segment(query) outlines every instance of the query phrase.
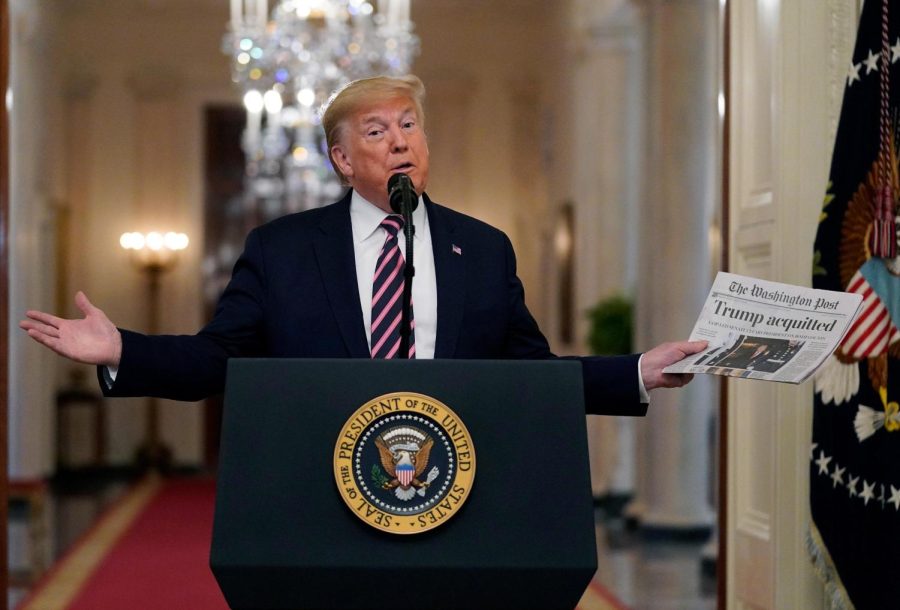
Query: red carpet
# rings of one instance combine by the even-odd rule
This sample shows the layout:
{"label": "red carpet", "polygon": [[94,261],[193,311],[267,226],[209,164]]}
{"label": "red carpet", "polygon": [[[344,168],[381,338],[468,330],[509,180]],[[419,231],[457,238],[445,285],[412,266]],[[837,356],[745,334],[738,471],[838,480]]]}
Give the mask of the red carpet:
{"label": "red carpet", "polygon": [[165,481],[162,488],[124,536],[111,550],[70,606],[69,610],[88,610],[122,608],[133,610],[183,609],[197,610],[228,609],[208,565],[212,527],[215,485],[213,481],[183,480]]}
{"label": "red carpet", "polygon": [[[213,516],[215,485],[213,481],[200,479],[168,480],[149,478],[139,484],[114,505],[86,535],[64,556],[20,607],[20,610],[183,610],[224,610],[228,607],[208,566]],[[578,605],[578,610],[626,610],[624,606],[595,580],[591,583]]]}
{"label": "red carpet", "polygon": [[57,565],[21,607],[25,609],[84,610],[126,609],[131,610],[187,609],[194,610],[228,609],[209,568],[208,561],[212,527],[215,483],[210,480],[154,480],[143,481],[111,509]]}
{"label": "red carpet", "polygon": [[598,582],[595,576],[584,593],[575,610],[628,610],[628,608]]}

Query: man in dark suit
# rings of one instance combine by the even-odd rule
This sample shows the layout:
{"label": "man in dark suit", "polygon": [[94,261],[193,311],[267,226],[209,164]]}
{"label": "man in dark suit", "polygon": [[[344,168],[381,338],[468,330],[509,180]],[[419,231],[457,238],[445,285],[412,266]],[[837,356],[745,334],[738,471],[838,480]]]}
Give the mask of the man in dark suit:
{"label": "man in dark suit", "polygon": [[[151,336],[119,329],[79,291],[75,301],[86,317],[69,321],[34,310],[19,324],[34,339],[66,357],[97,365],[104,393],[111,396],[151,395],[193,401],[223,390],[227,359],[240,356],[344,358],[395,357],[399,342],[399,307],[396,301],[402,289],[403,260],[396,242],[403,220],[391,214],[386,186],[393,173],[408,174],[420,203],[413,215],[416,276],[412,296],[414,320],[410,356],[421,358],[482,358],[541,359],[555,357],[526,307],[511,244],[502,231],[430,201],[425,193],[430,163],[422,109],[425,88],[416,76],[397,78],[380,77],[353,82],[333,96],[322,119],[333,167],[351,189],[341,201],[326,207],[278,219],[252,231],[211,323],[194,336]],[[642,355],[581,358],[588,412],[612,414],[644,414],[651,388],[683,386],[691,376],[662,374],[663,367],[705,347],[705,342],[665,343]]]}

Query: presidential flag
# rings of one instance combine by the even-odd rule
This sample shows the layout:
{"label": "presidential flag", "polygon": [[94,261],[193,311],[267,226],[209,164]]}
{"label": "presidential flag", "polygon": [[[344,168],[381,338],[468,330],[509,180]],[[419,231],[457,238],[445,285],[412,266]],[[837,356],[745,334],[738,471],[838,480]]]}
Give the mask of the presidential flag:
{"label": "presidential flag", "polygon": [[897,81],[900,76],[900,0],[868,0],[864,5],[847,79],[824,205],[820,215],[814,253],[813,287],[854,292],[864,296],[860,313],[837,350],[815,377],[813,429],[810,457],[810,484],[811,520],[808,545],[818,572],[826,583],[830,607],[867,609],[900,608],[900,414],[897,409],[900,398],[900,259],[898,255],[898,179],[897,146],[900,124]]}

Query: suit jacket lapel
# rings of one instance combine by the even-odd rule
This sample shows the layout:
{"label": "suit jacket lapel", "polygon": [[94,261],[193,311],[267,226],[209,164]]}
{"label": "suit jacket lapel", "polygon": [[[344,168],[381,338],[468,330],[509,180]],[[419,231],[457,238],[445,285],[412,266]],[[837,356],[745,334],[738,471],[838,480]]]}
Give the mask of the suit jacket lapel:
{"label": "suit jacket lapel", "polygon": [[438,301],[435,358],[452,358],[455,352],[462,321],[465,298],[465,261],[461,253],[465,250],[464,236],[456,234],[456,227],[451,216],[425,196],[424,200],[428,214],[434,257]]}
{"label": "suit jacket lapel", "polygon": [[320,224],[320,233],[314,241],[314,249],[330,307],[336,318],[342,337],[351,357],[368,358],[370,354],[366,339],[359,297],[355,265],[355,258],[349,209],[351,196],[349,191],[345,198],[330,208]]}

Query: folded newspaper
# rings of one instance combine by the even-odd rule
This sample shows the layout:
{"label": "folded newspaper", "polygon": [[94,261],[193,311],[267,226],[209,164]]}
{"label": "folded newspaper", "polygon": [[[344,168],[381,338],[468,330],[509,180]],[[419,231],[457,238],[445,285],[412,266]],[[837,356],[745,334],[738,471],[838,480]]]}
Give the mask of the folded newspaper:
{"label": "folded newspaper", "polygon": [[706,340],[709,344],[705,351],[690,356],[663,369],[668,373],[704,373],[790,383],[801,383],[811,376],[837,348],[861,307],[862,295],[850,293],[821,290],[774,282],[723,272],[719,272],[690,337],[691,340]]}

